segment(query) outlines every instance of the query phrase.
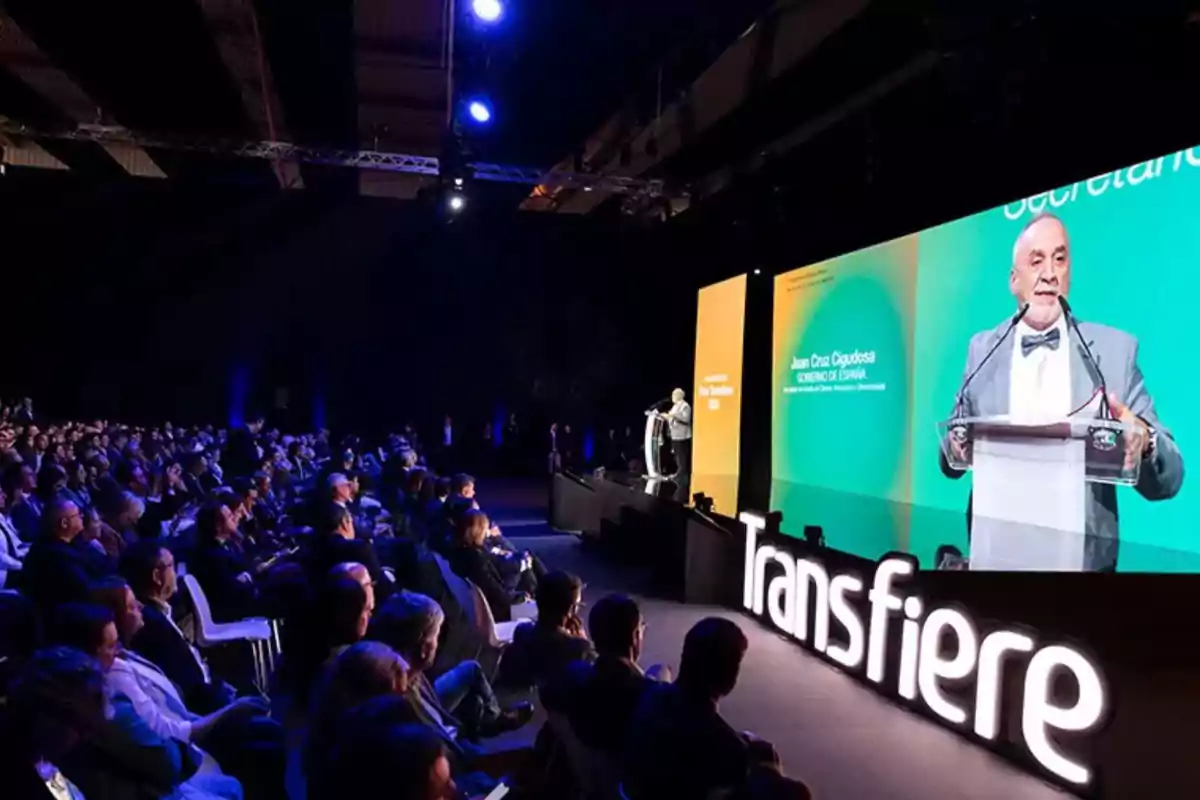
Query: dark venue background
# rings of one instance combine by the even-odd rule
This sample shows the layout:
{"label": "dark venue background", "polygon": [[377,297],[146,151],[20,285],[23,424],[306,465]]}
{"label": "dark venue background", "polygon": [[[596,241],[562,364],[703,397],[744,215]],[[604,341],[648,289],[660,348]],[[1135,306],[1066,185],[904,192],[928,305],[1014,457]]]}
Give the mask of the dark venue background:
{"label": "dark venue background", "polygon": [[[1200,66],[1200,32],[1186,3],[1153,3],[1111,10],[1071,3],[846,2],[782,4],[755,25],[763,43],[720,90],[740,94],[730,113],[696,132],[705,96],[688,88],[769,4],[703,4],[682,27],[683,5],[585,4],[577,8],[524,6],[489,57],[492,91],[503,109],[493,129],[470,144],[478,158],[542,166],[568,153],[614,109],[625,109],[635,134],[652,128],[658,107],[680,104],[678,139],[645,174],[692,187],[692,208],[662,224],[625,216],[611,197],[588,215],[516,212],[529,187],[475,184],[470,213],[449,226],[415,201],[360,196],[355,170],[304,165],[304,191],[280,191],[265,161],[153,150],[168,180],[130,179],[92,143],[43,142],[71,172],[10,168],[0,187],[9,279],[7,319],[25,338],[9,350],[2,393],[33,394],[46,411],[141,418],[225,419],[236,406],[272,408],[277,387],[288,388],[288,422],[308,425],[321,408],[328,423],[378,428],[411,416],[425,424],[448,410],[483,421],[505,409],[592,424],[637,423],[637,411],[675,385],[690,385],[695,288],[738,272],[762,268],[762,277],[1124,164],[1195,144],[1200,133],[1193,78]],[[87,11],[68,25],[45,4],[19,2],[7,9],[47,55],[130,129],[248,138],[255,133],[194,5],[140,2],[126,16]],[[255,3],[293,141],[331,146],[369,146],[354,107],[370,99],[352,53],[375,44],[355,34],[353,16],[325,3],[290,9]],[[0,112],[38,127],[64,126],[65,115],[6,71],[0,71]],[[783,14],[839,10],[847,21],[815,41],[800,41]],[[805,48],[795,67],[772,73],[771,58]],[[405,385],[401,368],[426,378],[420,393]]]}
{"label": "dark venue background", "polygon": [[[9,251],[12,285],[8,320],[37,344],[11,352],[8,394],[31,393],[52,413],[101,415],[129,419],[226,419],[232,407],[273,409],[276,387],[288,387],[290,422],[308,426],[322,397],[328,422],[374,430],[415,418],[426,423],[445,411],[490,421],[498,404],[523,413],[569,413],[594,420],[605,402],[626,397],[632,418],[664,384],[686,381],[693,332],[686,322],[690,291],[675,284],[649,230],[631,224],[615,237],[611,225],[596,219],[499,212],[444,225],[424,210],[391,199],[271,191],[224,185],[181,188],[157,181],[83,185],[69,175],[53,181],[0,180]],[[61,325],[54,317],[81,312],[88,324]],[[419,392],[405,375],[422,377]]]}

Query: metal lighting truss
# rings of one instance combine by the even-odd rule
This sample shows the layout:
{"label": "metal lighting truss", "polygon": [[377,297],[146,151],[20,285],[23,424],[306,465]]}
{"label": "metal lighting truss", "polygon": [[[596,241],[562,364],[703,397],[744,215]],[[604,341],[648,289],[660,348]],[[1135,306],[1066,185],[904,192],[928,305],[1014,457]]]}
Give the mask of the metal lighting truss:
{"label": "metal lighting truss", "polygon": [[[94,142],[104,144],[122,143],[148,149],[162,149],[261,159],[274,162],[289,162],[435,176],[440,174],[439,160],[435,157],[418,156],[376,151],[321,148],[269,141],[247,142],[187,139],[162,139],[136,134],[124,128],[100,125],[80,125],[75,128],[56,131],[41,131],[0,117],[0,135],[21,138]],[[668,195],[663,181],[616,176],[607,176],[484,163],[467,163],[464,177],[479,180],[550,187],[565,187],[639,197],[663,197]]]}

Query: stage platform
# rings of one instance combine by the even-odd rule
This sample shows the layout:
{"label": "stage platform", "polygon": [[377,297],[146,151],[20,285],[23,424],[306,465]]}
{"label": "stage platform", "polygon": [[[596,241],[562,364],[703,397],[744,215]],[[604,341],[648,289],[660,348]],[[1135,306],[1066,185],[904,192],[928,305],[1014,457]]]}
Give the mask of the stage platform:
{"label": "stage platform", "polygon": [[646,650],[642,664],[665,663],[676,667],[686,630],[705,616],[716,615],[737,621],[751,642],[737,690],[722,703],[722,713],[736,727],[753,731],[776,745],[789,774],[807,781],[820,799],[883,798],[890,800],[976,800],[1066,798],[1071,796],[1011,766],[1008,762],[899,707],[865,688],[862,684],[739,613],[711,605],[685,604],[653,597],[650,570],[617,565],[573,535],[514,541],[536,552],[549,566],[574,572],[586,581],[585,602],[591,603],[616,590],[637,596],[647,620]]}

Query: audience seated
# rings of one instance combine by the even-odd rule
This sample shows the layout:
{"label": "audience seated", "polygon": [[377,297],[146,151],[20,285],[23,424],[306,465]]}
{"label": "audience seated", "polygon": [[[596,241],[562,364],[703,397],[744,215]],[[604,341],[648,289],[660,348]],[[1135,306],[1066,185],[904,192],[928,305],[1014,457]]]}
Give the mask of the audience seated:
{"label": "audience seated", "polygon": [[80,552],[71,544],[84,528],[80,510],[69,500],[54,500],[45,510],[42,521],[43,531],[30,548],[21,571],[21,583],[23,590],[45,613],[57,605],[67,602],[79,602],[87,599],[90,576]]}
{"label": "audience seated", "polygon": [[[9,574],[20,572],[29,548],[29,544],[23,541],[16,527],[8,515],[7,511],[8,505],[6,491],[4,487],[6,481],[0,480],[0,589],[4,588],[9,582]],[[13,584],[18,583],[14,579]]]}
{"label": "audience seated", "polygon": [[213,618],[217,622],[233,621],[256,615],[258,595],[254,580],[255,573],[262,571],[235,549],[232,541],[237,534],[237,521],[234,512],[221,500],[209,500],[197,513],[195,523],[196,547],[187,567],[200,583],[208,600]]}
{"label": "audience seated", "polygon": [[[517,549],[479,508],[471,475],[439,476],[423,464],[413,432],[388,437],[378,450],[351,435],[331,448],[328,431],[285,437],[258,419],[228,435],[212,426],[139,428],[102,421],[43,426],[0,415],[0,587],[21,592],[0,595],[0,701],[0,733],[37,729],[18,744],[0,749],[0,775],[23,796],[110,798],[283,798],[285,731],[266,711],[241,642],[199,652],[194,645],[194,607],[178,595],[176,567],[188,569],[203,589],[217,623],[262,616],[278,620],[285,658],[270,684],[273,708],[307,708],[311,714],[277,714],[309,737],[297,757],[313,800],[334,795],[448,799],[488,792],[515,764],[480,742],[522,726],[534,715],[531,703],[502,704],[491,687],[494,660],[502,652],[496,682],[520,689],[536,687],[558,730],[627,768],[632,797],[699,797],[706,788],[726,790],[729,800],[803,797],[804,786],[783,776],[769,746],[728,729],[715,705],[735,684],[745,642],[733,623],[707,619],[688,636],[678,685],[658,685],[670,674],[637,666],[645,626],[635,601],[615,595],[600,600],[589,617],[591,640],[580,618],[582,582]],[[488,650],[431,551],[442,552],[455,573],[479,586],[496,620],[510,620],[513,603],[537,597],[538,621],[520,625],[506,650]],[[70,646],[41,652],[43,620],[53,643]]]}
{"label": "audience seated", "polygon": [[9,465],[4,474],[4,490],[7,500],[7,514],[24,542],[30,543],[37,539],[40,531],[39,522],[42,508],[33,493],[37,485],[36,474],[33,468],[19,461]]}
{"label": "audience seated", "polygon": [[366,702],[347,713],[341,721],[336,744],[329,758],[328,786],[333,788],[326,794],[309,794],[311,800],[338,800],[342,797],[387,797],[391,800],[457,800],[462,796],[454,781],[445,742],[426,726],[398,721],[405,709],[398,706],[395,698],[382,697]]}
{"label": "audience seated", "polygon": [[79,787],[84,797],[119,798],[162,797],[179,798],[221,798],[240,800],[242,793],[238,780],[224,774],[199,751],[187,743],[157,733],[138,712],[132,700],[109,682],[108,675],[119,653],[119,639],[113,616],[107,609],[96,605],[69,603],[56,610],[54,630],[54,642],[84,652],[98,663],[110,704],[104,722],[89,730],[81,742],[63,757],[60,766],[67,779]]}
{"label": "audience seated", "polygon": [[722,618],[710,617],[700,621],[686,634],[677,681],[650,687],[643,693],[634,712],[625,743],[625,787],[631,800],[671,796],[685,800],[705,800],[713,791],[744,788],[752,772],[762,769],[779,771],[778,757],[773,747],[752,735],[735,731],[719,714],[718,702],[735,688],[748,641],[736,623]]}
{"label": "audience seated", "polygon": [[120,572],[142,606],[143,626],[132,635],[131,649],[158,667],[178,689],[186,705],[200,713],[206,713],[227,705],[234,697],[234,690],[222,681],[214,682],[208,665],[195,646],[190,643],[174,620],[175,613],[171,604],[177,593],[177,578],[173,553],[159,540],[144,540],[126,550],[120,561]]}
{"label": "audience seated", "polygon": [[84,793],[61,772],[64,761],[90,733],[105,724],[106,703],[102,677],[95,661],[76,649],[63,647],[40,651],[25,665],[9,688],[6,702],[0,709],[0,768],[6,797],[52,800],[82,797]]}
{"label": "audience seated", "polygon": [[41,621],[36,607],[28,598],[20,594],[5,592],[0,594],[0,706],[7,693],[12,681],[42,644],[43,632]]}
{"label": "audience seated", "polygon": [[592,661],[596,655],[583,624],[578,615],[581,604],[582,582],[575,576],[565,572],[556,571],[547,574],[539,583],[536,596],[538,615],[536,621],[522,624],[517,627],[511,644],[505,651],[500,667],[499,683],[514,686],[545,686],[549,681],[559,678],[570,664],[577,661]]}
{"label": "audience seated", "polygon": [[310,554],[310,576],[325,576],[338,563],[352,562],[364,565],[369,572],[380,600],[386,599],[392,589],[392,582],[385,574],[374,546],[370,541],[356,538],[353,517],[346,505],[346,501],[339,501],[343,488],[351,486],[342,474],[336,474],[330,478],[331,489],[335,498],[325,506],[319,530]]}
{"label": "audience seated", "polygon": [[387,644],[406,660],[410,668],[408,696],[420,721],[442,736],[453,754],[468,760],[473,750],[468,740],[493,736],[524,725],[532,718],[533,710],[529,703],[521,703],[507,709],[502,709],[480,664],[475,661],[465,661],[432,680],[427,673],[436,662],[439,636],[444,616],[438,604],[425,595],[402,591],[381,605],[372,619],[366,638]]}
{"label": "audience seated", "polygon": [[330,753],[340,721],[346,713],[363,702],[382,696],[404,696],[409,689],[411,677],[409,664],[389,646],[375,641],[365,641],[354,644],[332,659],[314,692],[310,725],[304,760],[310,797],[326,796],[326,788],[333,790],[337,785],[326,783]]}
{"label": "audience seated", "polygon": [[490,531],[490,523],[486,515],[477,510],[468,510],[461,515],[455,528],[455,536],[446,553],[447,560],[455,573],[470,581],[482,591],[496,622],[510,621],[512,617],[511,606],[515,603],[523,602],[529,598],[524,592],[514,592],[507,588],[491,554],[484,546]]}
{"label": "audience seated", "polygon": [[113,577],[93,587],[92,600],[112,613],[119,638],[112,661],[107,667],[106,678],[111,690],[127,697],[139,717],[154,733],[164,738],[202,747],[215,755],[216,759],[245,782],[256,784],[256,796],[282,794],[284,760],[282,749],[283,736],[278,724],[264,717],[267,705],[258,697],[240,698],[205,716],[193,713],[185,704],[176,685],[153,663],[128,647],[143,627],[142,605],[122,578]]}
{"label": "audience seated", "polygon": [[670,681],[670,671],[658,664],[645,673],[638,663],[642,648],[645,624],[637,602],[627,596],[613,594],[598,600],[589,615],[589,627],[596,650],[595,662],[578,661],[568,666],[562,679],[543,692],[542,697],[546,705],[567,714],[573,733],[585,746],[616,756],[622,753],[625,736],[642,694],[658,680]]}

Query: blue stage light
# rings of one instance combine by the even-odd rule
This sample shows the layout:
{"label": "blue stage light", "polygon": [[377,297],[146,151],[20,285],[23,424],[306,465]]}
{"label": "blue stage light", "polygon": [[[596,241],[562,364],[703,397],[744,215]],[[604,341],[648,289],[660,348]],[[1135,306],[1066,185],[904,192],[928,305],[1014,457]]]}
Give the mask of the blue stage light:
{"label": "blue stage light", "polygon": [[503,7],[500,0],[472,0],[472,10],[474,14],[479,20],[489,23],[496,22],[503,15]]}
{"label": "blue stage light", "polygon": [[492,114],[492,110],[489,104],[482,100],[473,100],[468,105],[468,112],[474,121],[481,124],[486,124],[491,120]]}

